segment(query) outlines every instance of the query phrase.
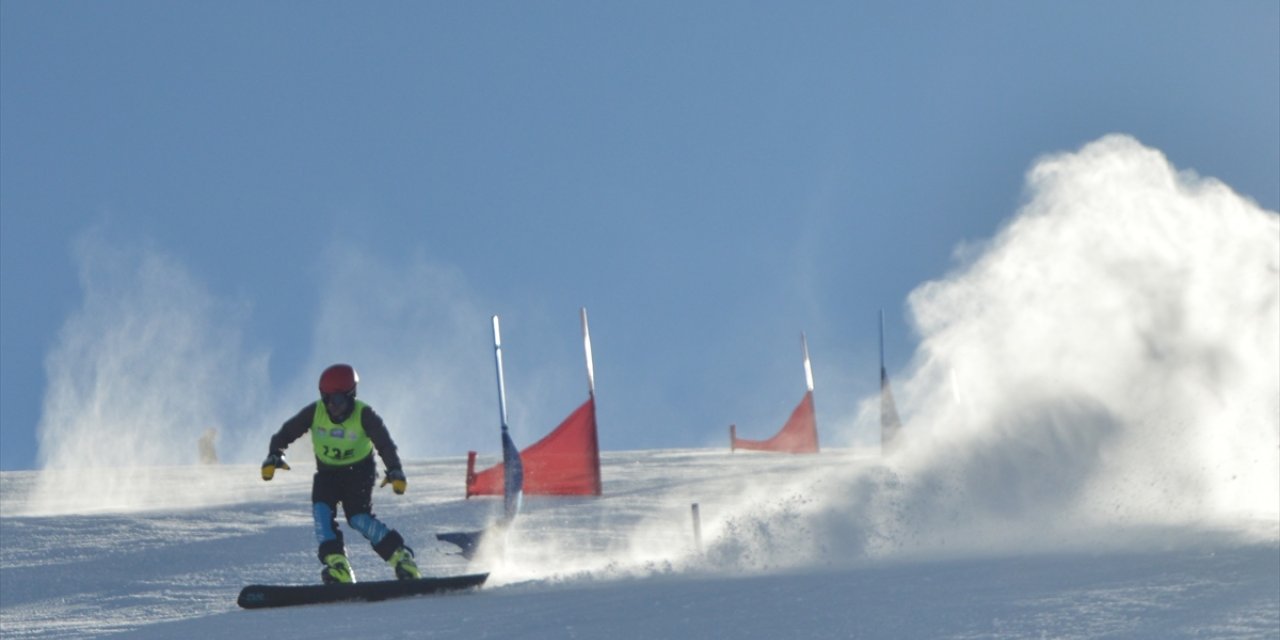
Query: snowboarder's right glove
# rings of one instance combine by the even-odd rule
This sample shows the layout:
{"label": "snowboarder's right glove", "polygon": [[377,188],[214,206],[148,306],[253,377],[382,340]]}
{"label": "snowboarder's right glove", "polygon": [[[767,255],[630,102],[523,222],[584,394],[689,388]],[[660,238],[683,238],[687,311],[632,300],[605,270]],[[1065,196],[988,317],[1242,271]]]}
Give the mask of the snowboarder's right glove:
{"label": "snowboarder's right glove", "polygon": [[271,453],[264,461],[262,465],[261,472],[263,480],[268,481],[272,479],[276,469],[290,470],[290,467],[285,460],[283,454],[275,453]]}
{"label": "snowboarder's right glove", "polygon": [[398,495],[403,495],[407,487],[407,480],[404,472],[400,469],[391,469],[386,471],[385,477],[380,486],[384,486],[391,484],[394,492]]}

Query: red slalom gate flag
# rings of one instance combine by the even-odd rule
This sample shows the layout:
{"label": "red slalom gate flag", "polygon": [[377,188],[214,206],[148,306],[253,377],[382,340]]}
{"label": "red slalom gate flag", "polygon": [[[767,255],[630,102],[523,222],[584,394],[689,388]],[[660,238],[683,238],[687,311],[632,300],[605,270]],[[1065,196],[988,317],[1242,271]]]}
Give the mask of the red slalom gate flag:
{"label": "red slalom gate flag", "polygon": [[741,449],[789,453],[819,453],[819,447],[812,391],[808,391],[779,432],[767,440],[754,440],[737,438],[735,425],[730,425],[731,450]]}
{"label": "red slalom gate flag", "polygon": [[[523,488],[525,495],[602,495],[602,488],[594,394],[549,434],[520,453],[524,474]],[[504,465],[498,464],[479,472],[475,471],[476,452],[469,452],[466,482],[466,497],[481,495],[503,495]]]}

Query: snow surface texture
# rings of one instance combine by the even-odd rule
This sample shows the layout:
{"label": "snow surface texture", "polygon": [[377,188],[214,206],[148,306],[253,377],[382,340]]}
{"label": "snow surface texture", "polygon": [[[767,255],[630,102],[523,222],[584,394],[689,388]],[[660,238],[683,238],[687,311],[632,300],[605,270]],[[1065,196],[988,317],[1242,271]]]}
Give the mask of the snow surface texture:
{"label": "snow surface texture", "polygon": [[[412,601],[245,613],[233,604],[239,587],[250,582],[314,582],[318,576],[308,516],[309,468],[303,443],[293,449],[294,470],[265,485],[244,452],[265,447],[262,430],[222,431],[232,465],[172,466],[173,451],[190,451],[207,426],[198,419],[227,398],[203,395],[205,373],[241,366],[251,388],[262,363],[239,363],[234,340],[200,324],[199,298],[139,317],[111,313],[108,295],[70,322],[49,361],[50,389],[41,430],[42,472],[0,473],[0,629],[6,637],[80,637],[127,630],[135,637],[231,637],[266,633],[302,637],[610,637],[891,638],[1280,637],[1280,219],[1216,181],[1175,170],[1161,154],[1123,136],[1108,136],[1077,151],[1043,158],[1029,172],[1027,200],[1017,216],[989,242],[961,249],[956,272],[917,288],[909,301],[922,341],[909,372],[895,381],[905,438],[888,456],[859,446],[877,440],[875,397],[855,416],[824,416],[820,379],[815,398],[824,454],[789,457],[714,449],[603,453],[604,498],[529,498],[517,526],[469,567],[432,539],[436,532],[479,528],[501,508],[493,499],[462,500],[464,459],[411,461],[409,495],[377,494],[376,511],[411,539],[428,573],[491,569],[492,582],[478,593]],[[376,580],[391,575],[366,545],[349,545],[357,576]],[[129,416],[105,413],[121,393],[140,402]],[[184,288],[157,276],[148,286],[182,301]],[[121,467],[111,447],[135,447],[137,466]],[[703,545],[693,541],[690,504],[700,504]],[[154,358],[203,366],[149,366]],[[192,417],[178,429],[171,416]]]}
{"label": "snow surface texture", "polygon": [[[370,604],[348,604],[247,612],[234,605],[239,588],[251,582],[308,583],[319,579],[307,506],[311,475],[299,466],[267,484],[256,478],[256,464],[197,469],[209,479],[258,493],[257,499],[213,508],[91,515],[13,516],[0,519],[4,544],[0,560],[0,628],[5,638],[78,638],[121,632],[137,638],[225,638],[270,635],[282,637],[587,638],[1003,638],[1178,637],[1269,638],[1280,632],[1280,551],[1275,542],[1222,527],[1129,526],[1055,550],[1030,551],[948,526],[949,517],[914,515],[929,531],[904,532],[907,503],[865,501],[856,490],[869,476],[888,489],[898,481],[875,458],[842,451],[806,456],[676,450],[606,453],[604,498],[528,498],[525,513],[501,550],[492,547],[471,567],[432,538],[435,532],[477,528],[500,511],[500,499],[461,499],[464,464],[456,460],[409,464],[410,492],[398,498],[385,489],[376,496],[377,513],[407,534],[429,574],[452,574],[483,567],[494,571],[490,585],[475,593]],[[357,578],[388,579],[392,571],[364,544],[348,544]],[[6,509],[21,510],[35,472],[5,472],[1,497]],[[847,522],[831,526],[833,500],[848,497],[848,511],[865,510],[868,530],[859,536]],[[691,504],[699,503],[705,547],[695,549]],[[1044,522],[1041,531],[1056,540],[1067,522]],[[192,470],[172,468],[169,482],[180,483]],[[1010,512],[1000,522],[1017,522]]]}

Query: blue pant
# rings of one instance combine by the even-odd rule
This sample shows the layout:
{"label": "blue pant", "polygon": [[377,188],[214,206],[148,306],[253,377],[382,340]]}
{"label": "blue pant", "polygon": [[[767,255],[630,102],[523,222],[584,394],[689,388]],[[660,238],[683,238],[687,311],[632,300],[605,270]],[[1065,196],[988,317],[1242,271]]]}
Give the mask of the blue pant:
{"label": "blue pant", "polygon": [[372,454],[364,459],[346,467],[329,467],[319,464],[313,479],[312,497],[313,505],[314,532],[319,546],[318,555],[322,562],[326,556],[335,553],[345,553],[343,534],[336,521],[337,505],[341,503],[347,524],[363,535],[370,543],[376,553],[385,560],[390,558],[404,543],[402,536],[382,522],[372,513],[372,492],[376,478],[376,466]]}

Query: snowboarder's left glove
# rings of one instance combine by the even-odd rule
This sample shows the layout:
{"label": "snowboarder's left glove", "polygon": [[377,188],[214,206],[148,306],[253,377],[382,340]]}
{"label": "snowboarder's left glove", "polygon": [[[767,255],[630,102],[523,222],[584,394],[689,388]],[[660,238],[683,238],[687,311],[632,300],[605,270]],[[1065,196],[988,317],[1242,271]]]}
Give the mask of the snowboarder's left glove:
{"label": "snowboarder's left glove", "polygon": [[384,486],[391,484],[394,492],[398,495],[403,495],[407,487],[407,481],[404,472],[400,469],[392,469],[386,471],[385,477],[380,486]]}
{"label": "snowboarder's left glove", "polygon": [[270,481],[273,477],[276,469],[290,470],[290,467],[285,460],[283,454],[272,453],[263,461],[261,469],[261,473],[263,480]]}

